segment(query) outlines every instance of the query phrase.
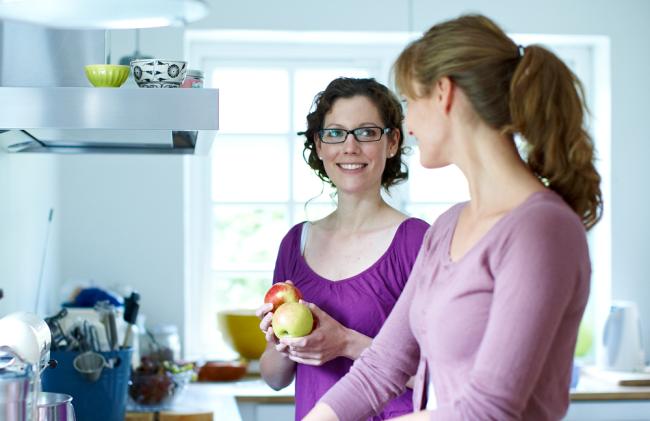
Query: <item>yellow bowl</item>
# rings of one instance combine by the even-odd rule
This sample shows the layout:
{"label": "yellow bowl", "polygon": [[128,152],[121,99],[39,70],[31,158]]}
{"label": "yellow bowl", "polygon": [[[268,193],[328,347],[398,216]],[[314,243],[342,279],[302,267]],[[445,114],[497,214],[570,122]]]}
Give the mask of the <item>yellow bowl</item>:
{"label": "yellow bowl", "polygon": [[120,87],[125,82],[128,77],[130,69],[130,66],[122,65],[100,64],[96,64],[94,65],[87,65],[84,67],[86,75],[91,84],[96,87]]}
{"label": "yellow bowl", "polygon": [[258,360],[261,356],[266,346],[266,341],[264,335],[259,328],[260,320],[255,314],[254,310],[229,310],[217,312],[218,327],[222,334],[225,341],[237,352],[243,357],[250,360]]}

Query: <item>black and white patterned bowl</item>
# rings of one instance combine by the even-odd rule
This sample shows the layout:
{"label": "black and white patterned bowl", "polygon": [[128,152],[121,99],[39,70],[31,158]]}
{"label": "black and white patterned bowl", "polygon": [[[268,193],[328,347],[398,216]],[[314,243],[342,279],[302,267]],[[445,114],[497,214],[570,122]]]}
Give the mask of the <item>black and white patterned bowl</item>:
{"label": "black and white patterned bowl", "polygon": [[175,88],[180,87],[185,78],[187,67],[187,62],[183,61],[156,59],[140,59],[131,61],[131,70],[134,78],[138,86],[148,88]]}

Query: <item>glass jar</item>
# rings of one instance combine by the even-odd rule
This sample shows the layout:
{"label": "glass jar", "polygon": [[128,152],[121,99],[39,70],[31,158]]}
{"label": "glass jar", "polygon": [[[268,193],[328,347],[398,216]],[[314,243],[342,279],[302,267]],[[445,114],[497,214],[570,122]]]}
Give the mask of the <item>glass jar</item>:
{"label": "glass jar", "polygon": [[203,88],[204,75],[203,71],[194,69],[188,69],[184,80],[181,86],[183,88]]}
{"label": "glass jar", "polygon": [[177,326],[169,324],[154,325],[149,331],[148,339],[146,349],[141,344],[140,354],[143,356],[150,354],[157,353],[160,360],[166,360],[179,361],[181,357],[181,344]]}

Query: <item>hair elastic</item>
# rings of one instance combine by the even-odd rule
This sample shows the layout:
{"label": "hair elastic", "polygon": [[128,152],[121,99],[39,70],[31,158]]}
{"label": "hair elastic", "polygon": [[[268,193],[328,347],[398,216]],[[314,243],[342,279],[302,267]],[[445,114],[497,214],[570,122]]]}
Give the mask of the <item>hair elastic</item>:
{"label": "hair elastic", "polygon": [[517,45],[518,51],[520,57],[524,57],[523,56],[525,52],[525,47],[521,45]]}

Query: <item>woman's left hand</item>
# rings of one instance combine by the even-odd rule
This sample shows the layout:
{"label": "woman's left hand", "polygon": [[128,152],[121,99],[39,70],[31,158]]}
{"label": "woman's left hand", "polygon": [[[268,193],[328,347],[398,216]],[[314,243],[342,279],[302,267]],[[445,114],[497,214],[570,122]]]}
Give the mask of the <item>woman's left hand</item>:
{"label": "woman's left hand", "polygon": [[351,330],[342,325],[328,314],[313,303],[309,303],[302,301],[311,311],[316,321],[316,327],[309,335],[297,338],[282,338],[279,342],[287,345],[289,357],[293,361],[304,364],[319,366],[331,360],[340,356],[347,356],[346,353],[350,339],[353,335]]}

